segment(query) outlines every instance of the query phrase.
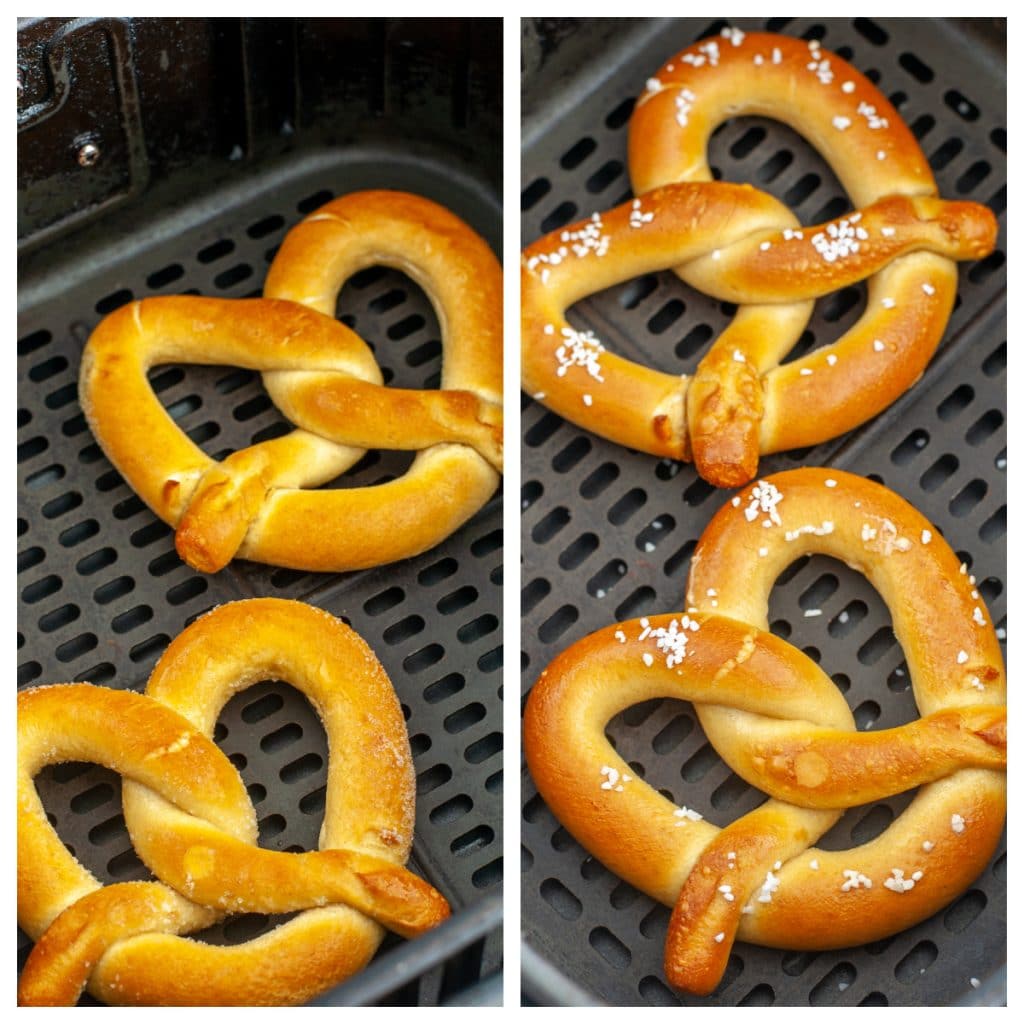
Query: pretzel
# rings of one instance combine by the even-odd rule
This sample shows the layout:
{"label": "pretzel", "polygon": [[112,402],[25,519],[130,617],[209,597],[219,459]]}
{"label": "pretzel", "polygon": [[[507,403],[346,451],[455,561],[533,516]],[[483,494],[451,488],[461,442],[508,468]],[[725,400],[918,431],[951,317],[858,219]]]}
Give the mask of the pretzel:
{"label": "pretzel", "polygon": [[[318,571],[360,569],[409,557],[436,545],[476,513],[497,489],[502,465],[501,357],[501,271],[487,244],[451,213],[424,199],[398,192],[360,192],[332,201],[299,223],[286,237],[270,269],[263,300],[228,300],[183,296],[144,299],[120,308],[97,325],[83,355],[80,389],[83,410],[105,454],[152,510],[175,528],[180,557],[201,572],[216,572],[236,556],[291,568]],[[445,346],[441,392],[385,388],[369,347],[333,317],[337,295],[346,279],[369,264],[394,265],[416,279],[436,307]],[[250,446],[216,463],[176,426],[147,383],[147,370],[168,361],[235,365],[260,371],[271,400],[300,428],[287,435]],[[370,447],[420,450],[407,474],[378,486],[312,492],[350,467]]]}
{"label": "pretzel", "polygon": [[[19,981],[19,1002],[29,1005],[74,1005],[84,987],[110,1005],[280,1005],[304,1002],[366,966],[389,928],[408,938],[433,927],[450,914],[443,896],[403,867],[412,846],[415,781],[408,739],[399,702],[381,665],[357,634],[327,613],[298,602],[259,598],[221,606],[193,623],[170,645],[150,676],[145,695],[77,683],[22,690],[18,700],[18,922],[36,942]],[[230,697],[264,678],[285,678],[308,697],[324,722],[330,752],[325,811],[319,851],[295,854],[258,849],[255,811],[235,767],[211,741],[218,714]],[[123,775],[124,816],[133,845],[158,880],[103,886],[66,849],[49,823],[32,779],[46,765],[72,760],[95,761]],[[235,946],[216,946],[179,937],[236,912],[284,913],[303,911],[265,935]]]}
{"label": "pretzel", "polygon": [[[993,251],[998,227],[991,211],[975,203],[941,201],[925,156],[894,108],[867,78],[813,41],[725,29],[722,38],[696,43],[663,65],[638,101],[629,131],[629,167],[636,199],[543,237],[525,249],[522,259],[523,386],[535,398],[576,424],[633,449],[695,463],[699,474],[720,487],[740,486],[755,477],[759,454],[812,445],[849,431],[887,407],[920,377],[940,341],[953,307],[958,277],[954,260],[976,259]],[[594,332],[570,326],[564,311],[585,296],[640,275],[671,268],[687,283],[723,301],[742,304],[733,321],[712,345],[692,377],[661,372],[606,351]],[[706,155],[709,136],[722,120],[749,113],[770,116],[801,131],[829,161],[858,210],[817,226],[804,228],[783,204],[752,186],[713,181]],[[868,305],[856,324],[840,339],[780,367],[809,321],[815,298],[867,278]]]}
{"label": "pretzel", "polygon": [[[549,665],[529,695],[524,718],[524,749],[539,793],[563,825],[613,872],[673,910],[666,943],[665,972],[673,986],[706,996],[719,983],[734,939],[786,949],[817,950],[864,944],[912,926],[951,901],[981,872],[999,841],[1005,815],[1005,677],[999,644],[972,577],[931,524],[899,497],[878,484],[837,470],[799,469],[759,481],[731,500],[712,520],[693,554],[684,614],[654,616],[607,627],[573,644]],[[860,734],[839,689],[811,659],[768,631],[768,597],[775,578],[793,560],[813,552],[829,555],[864,573],[886,601],[909,668],[920,720],[894,729]],[[608,719],[631,705],[662,696],[692,701],[709,740],[733,771],[772,799],[721,829],[655,791],[614,750],[603,733]],[[916,787],[921,787],[909,807],[878,837],[852,850],[828,851],[812,846],[848,808]]]}

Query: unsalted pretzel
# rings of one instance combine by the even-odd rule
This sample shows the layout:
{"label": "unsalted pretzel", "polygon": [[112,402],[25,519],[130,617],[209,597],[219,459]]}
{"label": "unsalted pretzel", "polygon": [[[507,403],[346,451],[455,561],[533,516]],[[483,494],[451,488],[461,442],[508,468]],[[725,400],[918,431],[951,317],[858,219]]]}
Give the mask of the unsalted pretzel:
{"label": "unsalted pretzel", "polygon": [[[522,264],[523,387],[571,422],[640,451],[694,462],[702,476],[719,486],[739,486],[756,476],[759,455],[818,443],[854,428],[887,407],[920,377],[938,344],[953,307],[958,277],[954,260],[981,258],[994,248],[997,226],[992,212],[975,203],[942,201],[921,148],[890,103],[867,78],[816,43],[726,29],[722,38],[697,43],[673,58],[648,82],[630,123],[628,164],[637,198],[540,239],[524,250]],[[606,351],[592,331],[574,329],[566,320],[565,309],[586,296],[636,276],[670,268],[689,284],[721,300],[743,304],[728,328],[715,341],[692,378],[663,373]],[[801,131],[829,161],[858,210],[818,226],[802,227],[785,205],[751,186],[713,181],[706,155],[709,136],[723,120],[747,113],[773,117]],[[856,324],[840,339],[784,366],[778,365],[806,328],[815,298],[868,277],[868,305]]]}
{"label": "unsalted pretzel", "polygon": [[[20,980],[19,1001],[26,1004],[73,1005],[86,983],[94,996],[110,1004],[287,1004],[303,1002],[364,967],[389,929],[410,937],[436,925],[450,913],[442,895],[404,868],[413,841],[415,777],[400,704],[381,665],[357,634],[327,613],[297,602],[258,598],[224,605],[195,622],[170,645],[154,670],[144,695],[78,683],[22,690],[18,703],[18,922],[36,942]],[[318,851],[296,854],[259,849],[255,811],[237,771],[211,739],[220,709],[233,695],[264,678],[282,678],[307,695],[324,723],[329,749],[326,806]],[[97,762],[122,774],[125,820],[135,849],[159,881],[102,885],[66,849],[49,823],[32,780],[41,767],[68,760]],[[283,913],[304,911],[270,932],[237,946],[215,946],[179,937],[235,912]]]}
{"label": "unsalted pretzel", "polygon": [[[880,485],[837,470],[801,469],[771,477],[746,489],[715,515],[694,552],[684,614],[651,617],[610,626],[575,643],[552,662],[531,692],[525,713],[524,746],[532,778],[554,814],[582,845],[622,878],[673,909],[666,948],[665,973],[674,986],[707,995],[719,983],[734,939],[789,949],[826,949],[865,943],[910,927],[951,901],[980,873],[998,843],[1005,815],[1005,675],[998,641],[973,579],[932,525],[904,501]],[[811,659],[768,631],[768,596],[775,579],[795,558],[812,553],[828,554],[863,572],[885,599],[906,657],[921,720],[882,732],[860,733],[838,688]],[[735,772],[773,798],[721,830],[667,799],[633,773],[604,736],[608,719],[635,703],[662,697],[692,700],[709,741]],[[811,845],[837,821],[842,810],[920,786],[910,806],[878,837],[852,850],[826,851]]]}
{"label": "unsalted pretzel", "polygon": [[[264,299],[228,300],[181,296],[144,299],[120,308],[98,324],[83,355],[80,392],[84,412],[105,454],[156,514],[175,527],[178,552],[193,568],[214,573],[236,556],[298,569],[333,571],[364,568],[409,557],[436,545],[478,511],[498,487],[502,463],[501,360],[501,271],[486,243],[450,212],[424,199],[402,193],[377,191],[352,194],[328,203],[289,232],[269,271]],[[333,317],[337,294],[350,275],[373,263],[398,267],[419,282],[437,310],[445,348],[441,392],[386,388],[368,346]],[[270,398],[300,429],[213,461],[179,429],[154,394],[145,376],[151,367],[167,362],[235,365],[261,371]],[[370,447],[420,450],[408,472],[395,481],[372,487],[310,491],[348,469]]]}

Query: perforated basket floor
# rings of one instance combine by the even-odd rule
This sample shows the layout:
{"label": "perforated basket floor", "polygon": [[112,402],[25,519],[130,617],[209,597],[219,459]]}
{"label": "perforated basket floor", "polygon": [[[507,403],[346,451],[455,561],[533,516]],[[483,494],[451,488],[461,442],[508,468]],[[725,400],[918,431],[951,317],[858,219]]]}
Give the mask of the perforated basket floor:
{"label": "perforated basket floor", "polygon": [[[1005,844],[971,887],[946,909],[913,929],[865,947],[818,953],[793,953],[737,943],[722,984],[707,1000],[679,996],[664,983],[661,955],[670,912],[613,875],[578,845],[546,807],[523,768],[523,936],[546,970],[526,966],[523,991],[536,1002],[561,1000],[552,966],[597,1001],[620,1005],[934,1005],[1004,997],[994,979],[1005,962]],[[733,492],[717,491],[684,465],[625,450],[582,430],[523,398],[523,693],[547,663],[573,641],[613,621],[680,608],[691,552],[710,517]],[[997,251],[983,262],[962,266],[957,307],[940,350],[918,385],[875,421],[828,444],[762,459],[763,475],[798,465],[833,465],[877,479],[906,497],[937,525],[974,573],[1002,638],[1005,634],[1006,505],[1005,260],[1002,233]],[[626,165],[627,123],[634,99],[660,63],[700,36],[720,33],[723,21],[636,22],[529,25],[523,163],[523,242],[630,197]],[[1005,231],[1005,55],[998,39],[961,24],[899,20],[738,19],[738,26],[818,39],[878,82],[919,138],[947,198],[969,197],[993,207]],[[770,600],[772,629],[814,657],[844,692],[860,729],[891,727],[917,717],[903,658],[882,600],[864,579],[836,561],[814,556],[797,561],[780,578]],[[573,306],[570,318],[576,327],[592,329],[610,349],[670,372],[689,373],[733,312],[663,273],[628,282]],[[608,736],[639,776],[721,826],[765,799],[731,772],[708,744],[689,704],[666,700],[635,706],[609,723]],[[849,210],[850,205],[825,162],[797,135],[777,122],[747,117],[724,125],[712,140],[711,165],[727,180],[750,181],[784,200],[807,225]],[[790,358],[838,337],[859,316],[865,289],[844,290],[817,303],[812,324]],[[847,812],[820,845],[845,849],[874,837],[907,805],[908,795]],[[577,64],[558,64],[551,47],[575,48]]]}
{"label": "perforated basket floor", "polygon": [[[500,199],[488,187],[430,152],[392,152],[382,148],[317,154],[293,160],[140,229],[129,247],[104,250],[70,283],[63,275],[23,283],[19,325],[19,686],[81,679],[119,688],[140,688],[170,639],[207,608],[242,597],[277,596],[306,600],[344,618],[368,641],[388,671],[405,711],[417,776],[417,819],[412,867],[445,893],[457,914],[443,946],[413,972],[407,946],[394,941],[389,983],[372,998],[393,1003],[436,1003],[500,966],[501,952],[495,907],[501,883],[501,525],[499,496],[445,543],[417,558],[374,570],[338,575],[303,574],[239,561],[215,576],[198,575],[177,558],[172,532],[143,505],[98,449],[79,409],[76,384],[82,346],[101,315],[136,297],[184,292],[227,297],[258,295],[273,253],[290,226],[331,197],[365,187],[406,188],[442,202],[480,230],[500,253]],[[217,739],[241,771],[258,812],[261,845],[280,850],[315,849],[324,805],[327,747],[320,722],[302,695],[271,680],[234,698],[219,719]],[[360,273],[342,290],[338,314],[374,347],[387,380],[404,387],[437,387],[441,363],[440,331],[430,304],[410,279],[377,267]],[[217,456],[288,430],[255,374],[235,368],[170,366],[155,370],[152,384],[177,422],[206,452]],[[105,882],[148,877],[130,845],[121,813],[119,778],[102,768],[74,764],[44,771],[37,783],[61,836],[83,863]],[[371,452],[335,486],[381,483],[403,472],[412,455]],[[279,922],[257,915],[232,918],[202,936],[212,942],[244,941]],[[21,960],[31,946],[19,931]],[[486,903],[491,916],[469,912]]]}

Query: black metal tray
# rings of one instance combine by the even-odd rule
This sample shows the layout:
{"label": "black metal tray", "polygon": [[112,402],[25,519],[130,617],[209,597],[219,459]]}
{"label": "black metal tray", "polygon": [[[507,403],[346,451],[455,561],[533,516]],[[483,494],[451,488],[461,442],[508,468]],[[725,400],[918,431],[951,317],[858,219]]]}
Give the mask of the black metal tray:
{"label": "black metal tray", "polygon": [[[78,404],[76,384],[82,345],[101,316],[127,301],[150,295],[188,292],[227,297],[258,295],[272,255],[290,226],[332,196],[367,187],[405,188],[442,202],[477,228],[500,253],[500,198],[492,185],[437,147],[382,144],[310,151],[268,163],[193,201],[140,222],[128,240],[100,241],[75,262],[21,280],[18,379],[19,403],[19,686],[79,679],[120,688],[141,688],[167,643],[198,615],[222,601],[265,595],[303,599],[346,619],[377,652],[395,686],[406,714],[417,775],[416,836],[411,866],[438,887],[451,901],[455,917],[445,929],[412,944],[388,940],[369,971],[319,1001],[436,1005],[498,970],[501,964],[502,568],[500,495],[439,548],[395,565],[340,576],[303,573],[240,562],[213,576],[199,575],[178,560],[171,531],[146,508],[107,461],[90,434]],[[218,723],[218,739],[242,773],[259,813],[261,843],[273,849],[315,849],[322,814],[326,769],[326,737],[308,702],[290,687],[270,681],[233,699]],[[425,296],[404,275],[380,268],[365,270],[344,287],[338,314],[372,345],[388,380],[405,387],[437,387],[441,362],[439,325]],[[159,367],[151,377],[161,399],[186,433],[216,457],[287,429],[255,374],[231,367]],[[103,769],[76,764],[46,770],[38,780],[45,805],[72,851],[104,882],[148,877],[132,850],[121,815],[119,778]],[[335,486],[368,485],[399,475],[411,460],[406,454],[371,452]],[[202,936],[212,942],[244,941],[279,922],[257,914],[230,919]],[[31,947],[19,931],[20,958]]]}
{"label": "black metal tray", "polygon": [[[983,262],[962,266],[957,307],[939,351],[918,385],[874,421],[830,443],[762,459],[763,475],[800,464],[832,465],[870,476],[901,493],[936,523],[974,572],[1001,636],[1005,636],[1006,511],[1005,22],[803,19],[735,19],[740,27],[818,39],[879,83],[921,141],[946,198],[970,198],[991,206],[1001,220],[1000,248]],[[821,953],[794,953],[737,943],[721,986],[707,1000],[680,996],[663,981],[662,954],[669,911],[614,876],[577,844],[549,811],[522,768],[524,998],[535,1003],[587,1002],[621,1005],[932,1005],[1005,1000],[1006,840],[978,880],[945,910],[908,931],[869,946]],[[523,693],[551,658],[573,641],[615,620],[680,608],[691,552],[712,514],[733,492],[716,491],[685,465],[625,450],[578,428],[523,397]],[[617,204],[631,195],[625,166],[627,125],[634,99],[663,60],[701,36],[719,33],[727,22],[708,19],[634,21],[549,19],[524,25],[522,243],[579,217]],[[833,560],[815,557],[796,562],[779,580],[771,599],[771,628],[816,658],[845,693],[860,728],[887,728],[917,717],[902,656],[882,600],[863,578]],[[733,312],[664,273],[626,283],[577,304],[569,317],[577,327],[594,329],[608,347],[669,372],[687,373]],[[722,825],[765,799],[728,769],[709,745],[689,705],[674,700],[636,706],[611,721],[608,732],[620,753],[648,781]],[[805,223],[817,223],[850,207],[825,161],[790,129],[762,118],[727,122],[712,139],[711,165],[727,180],[747,180],[783,199]],[[824,298],[793,357],[839,336],[860,314],[863,286]],[[821,843],[843,849],[875,837],[910,800],[908,795],[849,811]],[[823,608],[822,617],[804,618],[804,608]]]}

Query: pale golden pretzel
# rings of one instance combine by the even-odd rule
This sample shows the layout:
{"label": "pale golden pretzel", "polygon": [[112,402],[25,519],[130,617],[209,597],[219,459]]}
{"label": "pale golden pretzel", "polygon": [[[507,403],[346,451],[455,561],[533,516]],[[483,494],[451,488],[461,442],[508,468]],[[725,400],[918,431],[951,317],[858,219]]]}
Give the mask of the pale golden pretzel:
{"label": "pale golden pretzel", "polygon": [[[366,966],[388,928],[409,937],[439,924],[450,912],[442,895],[404,868],[413,841],[415,780],[405,723],[395,691],[371,650],[349,627],[322,610],[296,602],[258,598],[224,605],[194,623],[172,642],[154,670],[144,695],[78,683],[22,690],[18,703],[18,913],[20,925],[36,942],[19,982],[19,1002],[30,1005],[74,1005],[84,987],[109,1005],[280,1005],[304,1002]],[[318,851],[297,854],[258,849],[255,811],[237,771],[211,739],[220,709],[235,694],[266,677],[288,680],[308,697],[324,723],[329,749],[326,806]],[[134,848],[159,881],[103,886],[66,849],[49,823],[32,779],[45,765],[78,760],[97,762],[123,775],[124,816]],[[262,936],[236,946],[216,946],[179,937],[213,923],[227,913],[283,913],[303,912]]]}
{"label": "pale golden pretzel", "polygon": [[[868,79],[816,43],[726,29],[723,37],[694,44],[660,68],[638,101],[629,130],[629,166],[636,199],[541,238],[524,251],[522,261],[523,389],[564,417],[598,434],[651,454],[694,461],[700,474],[718,486],[739,486],[756,476],[759,454],[812,445],[850,430],[888,406],[920,377],[938,344],[953,307],[958,277],[954,260],[981,258],[994,248],[997,226],[992,212],[975,203],[941,201],[922,150],[893,107]],[[691,377],[663,373],[606,351],[593,332],[574,329],[566,320],[565,309],[586,296],[647,272],[672,269],[689,284],[721,300],[743,304]],[[796,127],[824,155],[859,209],[815,227],[803,227],[783,204],[753,187],[713,181],[706,157],[709,136],[723,120],[745,114],[767,115]],[[778,365],[806,328],[814,298],[868,277],[868,307],[842,338],[783,366]]]}
{"label": "pale golden pretzel", "polygon": [[[314,572],[359,569],[409,557],[436,545],[476,513],[497,489],[502,465],[501,356],[501,269],[485,242],[454,215],[426,199],[394,192],[362,192],[333,200],[289,232],[269,271],[263,300],[223,300],[183,296],[146,299],[121,308],[98,324],[83,355],[79,393],[85,415],[108,458],[155,513],[175,528],[178,553],[196,569],[214,573],[236,556]],[[347,277],[372,263],[400,267],[423,287],[438,314],[445,348],[441,392],[386,388],[370,350],[353,332],[333,319],[336,296]],[[238,451],[218,463],[207,456],[174,423],[153,392],[145,375],[152,366],[170,362],[235,365],[260,371],[271,399],[300,430]],[[369,447],[419,450],[410,470],[395,481],[372,487],[311,491],[349,468]]]}
{"label": "pale golden pretzel", "polygon": [[[998,843],[1005,816],[1005,675],[998,641],[973,579],[932,525],[897,495],[877,484],[837,470],[799,469],[754,483],[717,513],[694,552],[684,612],[612,625],[575,643],[549,665],[530,694],[524,718],[524,753],[538,790],[561,823],[614,873],[673,909],[666,948],[665,970],[671,984],[695,994],[708,994],[719,983],[734,939],[788,949],[828,949],[865,943],[907,928],[948,903],[979,875]],[[859,734],[841,693],[811,659],[768,631],[768,595],[776,578],[795,558],[812,553],[830,554],[864,573],[886,601],[906,659],[921,720],[886,731]],[[691,700],[710,742],[734,771],[773,799],[721,829],[673,803],[637,777],[605,738],[605,725],[618,711],[659,696]],[[921,786],[909,807],[880,836],[852,850],[828,851],[812,847],[849,807]]]}

